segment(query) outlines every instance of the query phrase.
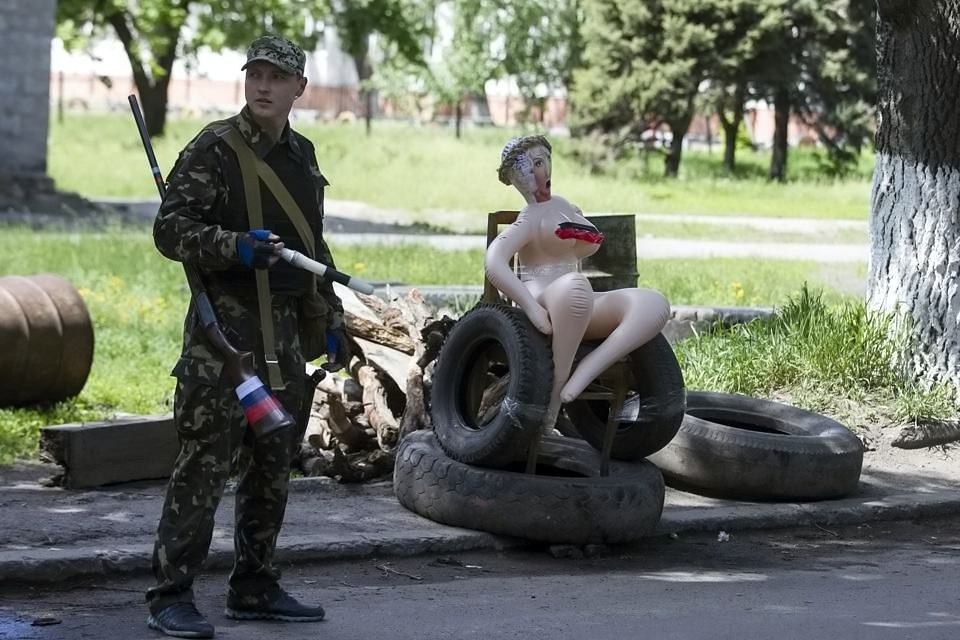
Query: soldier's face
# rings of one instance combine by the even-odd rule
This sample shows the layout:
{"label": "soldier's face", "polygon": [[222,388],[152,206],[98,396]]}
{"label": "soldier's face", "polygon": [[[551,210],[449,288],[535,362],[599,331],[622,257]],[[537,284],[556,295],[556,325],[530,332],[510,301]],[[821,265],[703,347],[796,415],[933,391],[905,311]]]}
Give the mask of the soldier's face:
{"label": "soldier's face", "polygon": [[306,77],[288,73],[265,61],[257,61],[247,66],[245,80],[245,94],[247,105],[255,117],[270,121],[286,121],[295,100],[302,94],[306,84]]}

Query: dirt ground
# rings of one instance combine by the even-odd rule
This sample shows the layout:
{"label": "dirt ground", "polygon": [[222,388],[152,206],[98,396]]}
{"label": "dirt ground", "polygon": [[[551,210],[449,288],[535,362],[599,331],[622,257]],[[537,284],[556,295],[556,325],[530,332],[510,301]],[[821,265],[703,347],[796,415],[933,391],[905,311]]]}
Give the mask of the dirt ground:
{"label": "dirt ground", "polygon": [[913,476],[926,479],[930,485],[939,485],[949,487],[960,486],[960,443],[955,442],[942,445],[913,449],[896,448],[892,443],[900,433],[901,428],[896,426],[880,427],[876,426],[861,431],[859,435],[866,448],[863,466],[863,473],[893,478],[900,476]]}

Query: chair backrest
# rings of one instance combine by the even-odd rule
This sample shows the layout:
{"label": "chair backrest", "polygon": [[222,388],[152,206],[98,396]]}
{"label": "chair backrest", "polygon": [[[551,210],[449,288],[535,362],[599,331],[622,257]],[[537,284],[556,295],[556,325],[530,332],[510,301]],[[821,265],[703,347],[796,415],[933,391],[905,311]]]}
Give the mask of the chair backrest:
{"label": "chair backrest", "polygon": [[[498,235],[500,226],[513,224],[519,215],[519,211],[511,210],[501,210],[488,214],[486,246],[489,246]],[[503,296],[484,275],[484,284],[483,301],[493,303],[507,301]],[[515,259],[511,258],[511,269],[515,264]]]}
{"label": "chair backrest", "polygon": [[[591,215],[585,217],[606,235],[606,240],[596,253],[584,259],[581,264],[580,270],[590,281],[594,291],[600,292],[620,288],[637,286],[637,266],[635,218],[634,214],[619,214],[615,215]],[[503,210],[488,214],[487,231],[487,247],[498,236],[501,226],[513,224],[519,215],[519,211]],[[483,301],[494,303],[511,303],[484,277]],[[517,260],[513,257],[510,264],[516,271]]]}

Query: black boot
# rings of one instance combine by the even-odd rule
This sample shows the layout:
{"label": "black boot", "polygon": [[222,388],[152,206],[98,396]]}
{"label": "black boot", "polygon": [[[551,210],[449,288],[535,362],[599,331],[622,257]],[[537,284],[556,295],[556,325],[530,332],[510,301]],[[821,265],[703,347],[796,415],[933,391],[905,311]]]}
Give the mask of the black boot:
{"label": "black boot", "polygon": [[296,599],[280,588],[268,601],[253,605],[241,605],[240,598],[229,594],[225,616],[235,620],[277,620],[293,622],[311,622],[324,620],[325,611],[321,606],[310,606],[299,603]]}
{"label": "black boot", "polygon": [[149,616],[147,623],[150,628],[162,632],[167,635],[182,638],[212,638],[214,634],[214,627],[200,614],[193,602],[176,602]]}

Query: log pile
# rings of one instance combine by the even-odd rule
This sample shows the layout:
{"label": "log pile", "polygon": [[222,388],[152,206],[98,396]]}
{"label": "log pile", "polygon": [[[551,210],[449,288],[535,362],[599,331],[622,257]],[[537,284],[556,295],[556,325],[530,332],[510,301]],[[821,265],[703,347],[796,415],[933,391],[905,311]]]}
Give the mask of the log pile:
{"label": "log pile", "polygon": [[412,431],[431,428],[428,405],[433,366],[442,344],[455,321],[447,316],[436,318],[417,289],[410,290],[405,296],[392,296],[389,303],[376,296],[368,296],[337,287],[337,291],[344,303],[345,321],[352,343],[354,357],[347,371],[327,375],[317,387],[304,439],[300,446],[299,469],[305,476],[329,476],[341,482],[362,482],[389,474],[393,468],[395,450],[400,440]]}

